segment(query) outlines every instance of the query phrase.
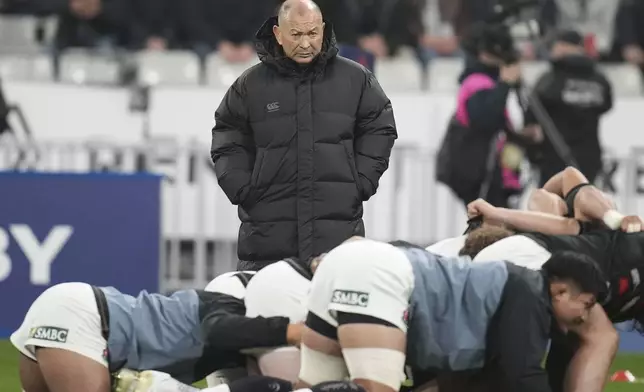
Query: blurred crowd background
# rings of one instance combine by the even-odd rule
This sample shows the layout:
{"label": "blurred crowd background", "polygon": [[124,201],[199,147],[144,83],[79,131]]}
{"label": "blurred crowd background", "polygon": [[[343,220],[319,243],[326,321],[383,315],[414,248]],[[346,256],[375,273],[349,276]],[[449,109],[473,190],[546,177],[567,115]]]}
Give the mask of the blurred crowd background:
{"label": "blurred crowd background", "polygon": [[[135,51],[177,51],[194,53],[204,66],[209,55],[216,53],[228,63],[245,63],[254,61],[253,36],[265,19],[275,13],[280,2],[275,0],[0,0],[0,52],[25,56],[44,53],[56,60],[67,53],[81,49],[99,56],[118,56]],[[407,57],[423,70],[437,57],[462,57],[459,40],[473,23],[490,18],[497,0],[318,0],[325,18],[334,25],[338,42],[344,46],[357,47],[371,53],[378,59]],[[543,60],[547,54],[548,35],[558,29],[575,29],[583,34],[588,52],[599,60],[607,62],[627,62],[644,69],[644,14],[644,0],[542,0],[542,6],[526,17],[539,26],[538,32],[543,39],[541,44],[530,43],[524,30],[524,42],[519,39],[523,60]],[[120,77],[122,82],[133,76],[126,66]],[[54,78],[60,74],[59,63],[54,61]]]}

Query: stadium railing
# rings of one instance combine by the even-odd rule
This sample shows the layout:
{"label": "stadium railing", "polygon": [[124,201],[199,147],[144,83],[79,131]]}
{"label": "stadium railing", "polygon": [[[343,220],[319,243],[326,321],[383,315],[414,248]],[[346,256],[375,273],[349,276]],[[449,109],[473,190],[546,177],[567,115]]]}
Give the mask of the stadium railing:
{"label": "stadium railing", "polygon": [[[171,290],[186,287],[204,287],[212,277],[234,269],[236,264],[236,244],[239,222],[236,209],[219,188],[213,171],[207,146],[157,142],[144,145],[121,145],[89,142],[77,143],[0,144],[0,170],[59,172],[119,172],[124,173],[151,172],[164,175],[161,212],[164,249],[161,262],[163,278],[162,289]],[[392,155],[389,169],[382,178],[378,192],[365,206],[364,218],[368,236],[382,240],[403,239],[420,244],[428,245],[438,240],[460,234],[464,228],[465,216],[464,208],[443,185],[437,183],[434,178],[434,152],[412,146],[397,145]],[[644,176],[644,148],[633,148],[631,156],[615,161],[620,169],[604,181],[607,189],[618,184],[614,197],[621,210],[631,213],[644,213],[644,186],[640,185],[640,177]]]}

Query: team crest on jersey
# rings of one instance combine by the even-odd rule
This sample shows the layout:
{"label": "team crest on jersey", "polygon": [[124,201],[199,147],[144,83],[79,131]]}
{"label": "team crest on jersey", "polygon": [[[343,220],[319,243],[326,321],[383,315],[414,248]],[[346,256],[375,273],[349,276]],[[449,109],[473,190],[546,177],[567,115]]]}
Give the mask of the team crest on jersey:
{"label": "team crest on jersey", "polygon": [[62,343],[66,343],[67,338],[68,334],[68,329],[61,328],[48,326],[41,327],[35,327],[30,329],[29,336],[30,338],[35,339],[56,342]]}
{"label": "team crest on jersey", "polygon": [[351,306],[367,307],[369,302],[369,294],[364,292],[351,291],[345,290],[334,290],[331,301],[333,303]]}

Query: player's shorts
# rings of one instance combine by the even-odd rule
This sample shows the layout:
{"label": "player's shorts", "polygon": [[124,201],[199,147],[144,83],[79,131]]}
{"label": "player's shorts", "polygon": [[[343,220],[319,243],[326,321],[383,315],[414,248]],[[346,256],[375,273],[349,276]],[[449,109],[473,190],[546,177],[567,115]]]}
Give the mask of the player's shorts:
{"label": "player's shorts", "polygon": [[534,240],[526,236],[520,235],[515,235],[503,239],[483,249],[473,260],[475,262],[498,261],[507,261],[519,266],[535,270],[540,270],[544,263],[550,259],[551,253]]}
{"label": "player's shorts", "polygon": [[101,333],[101,320],[92,286],[84,283],[63,283],[51,287],[44,291],[33,303],[29,309],[21,326],[9,337],[12,343],[22,354],[36,361],[35,351],[36,347],[63,349],[83,355],[107,367],[106,353],[107,343]]}
{"label": "player's shorts", "polygon": [[403,250],[386,243],[365,239],[344,243],[328,253],[320,264],[313,279],[308,301],[308,311],[333,327],[338,327],[337,312],[362,315],[385,321],[406,332],[405,314],[409,306],[409,301],[414,285],[414,276],[411,264]]}
{"label": "player's shorts", "polygon": [[216,277],[205,287],[204,291],[210,292],[214,292],[229,295],[238,299],[243,300],[246,294],[246,286],[238,276],[240,274],[244,274],[249,277],[254,275],[255,271],[247,271],[239,272],[235,271],[222,274]]}
{"label": "player's shorts", "polygon": [[255,275],[246,288],[245,304],[247,317],[273,317],[277,316],[288,317],[291,323],[297,323],[305,321],[307,312],[306,301],[312,282],[298,272],[285,261],[279,261],[264,268]]}
{"label": "player's shorts", "polygon": [[[306,301],[311,285],[311,281],[299,273],[287,261],[280,261],[265,267],[257,273],[249,283],[246,289],[245,305],[247,317],[288,317],[291,323],[305,322],[307,312]],[[270,351],[274,352],[298,350],[291,346],[274,349],[252,349],[244,350],[243,353],[259,355]]]}
{"label": "player's shorts", "polygon": [[458,237],[453,238],[449,238],[436,243],[426,248],[427,251],[434,254],[445,257],[458,257],[460,252],[465,245],[467,235],[463,235]]}

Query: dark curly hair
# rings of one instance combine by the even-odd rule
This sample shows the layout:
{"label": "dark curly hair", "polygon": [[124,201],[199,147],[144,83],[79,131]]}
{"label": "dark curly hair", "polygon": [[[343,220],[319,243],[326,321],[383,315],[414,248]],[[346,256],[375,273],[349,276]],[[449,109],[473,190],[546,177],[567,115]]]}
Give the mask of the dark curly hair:
{"label": "dark curly hair", "polygon": [[581,293],[586,293],[594,295],[597,301],[601,303],[608,293],[608,287],[607,280],[596,261],[588,256],[577,252],[567,251],[554,253],[541,269],[549,281],[568,281],[577,286]]}
{"label": "dark curly hair", "polygon": [[463,247],[459,252],[459,256],[469,256],[473,259],[481,251],[487,247],[503,239],[514,235],[515,233],[504,227],[486,225],[472,231],[468,234]]}

